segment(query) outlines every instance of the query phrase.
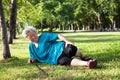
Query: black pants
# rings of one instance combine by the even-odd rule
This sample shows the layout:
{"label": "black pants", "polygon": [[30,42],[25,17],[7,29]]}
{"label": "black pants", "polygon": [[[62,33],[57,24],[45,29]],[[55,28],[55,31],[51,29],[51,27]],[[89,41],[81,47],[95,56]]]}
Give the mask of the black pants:
{"label": "black pants", "polygon": [[71,62],[73,58],[71,57],[75,56],[75,55],[77,51],[77,47],[73,45],[69,44],[68,45],[65,49],[65,46],[61,55],[58,59],[58,64],[65,65],[70,65]]}

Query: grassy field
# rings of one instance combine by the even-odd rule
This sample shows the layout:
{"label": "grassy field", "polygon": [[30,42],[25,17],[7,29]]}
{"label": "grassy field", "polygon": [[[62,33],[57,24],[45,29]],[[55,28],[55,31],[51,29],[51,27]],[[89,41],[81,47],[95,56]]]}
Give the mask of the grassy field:
{"label": "grassy field", "polygon": [[[95,58],[98,60],[98,67],[94,69],[89,69],[86,67],[77,67],[69,66],[51,65],[43,63],[28,64],[26,63],[29,56],[28,45],[29,41],[26,39],[20,36],[18,36],[19,39],[14,40],[14,42],[10,47],[12,58],[7,61],[6,63],[0,62],[0,80],[120,80],[120,32],[81,32],[77,33],[61,33],[65,36],[71,41],[79,48],[80,48],[85,55]],[[39,70],[36,66],[36,64],[48,74],[47,76],[43,71]],[[0,59],[1,61],[2,59],[2,50],[0,45]],[[1,38],[0,40],[0,44],[1,44]]]}

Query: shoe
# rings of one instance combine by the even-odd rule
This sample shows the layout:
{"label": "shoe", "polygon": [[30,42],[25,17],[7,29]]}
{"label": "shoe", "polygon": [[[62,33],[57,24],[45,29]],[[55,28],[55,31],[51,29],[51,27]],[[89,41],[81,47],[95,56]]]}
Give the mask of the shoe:
{"label": "shoe", "polygon": [[89,69],[95,68],[97,65],[97,60],[95,59],[91,60],[89,60],[88,63],[88,65],[87,65]]}
{"label": "shoe", "polygon": [[97,67],[97,60],[95,59],[93,59],[94,63],[94,67]]}

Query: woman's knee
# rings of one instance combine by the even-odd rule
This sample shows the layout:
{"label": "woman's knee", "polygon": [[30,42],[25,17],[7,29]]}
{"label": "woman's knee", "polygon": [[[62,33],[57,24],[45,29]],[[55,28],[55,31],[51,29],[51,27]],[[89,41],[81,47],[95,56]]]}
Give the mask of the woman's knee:
{"label": "woman's knee", "polygon": [[71,59],[67,57],[65,57],[61,58],[58,62],[58,64],[63,65],[70,65],[72,59]]}

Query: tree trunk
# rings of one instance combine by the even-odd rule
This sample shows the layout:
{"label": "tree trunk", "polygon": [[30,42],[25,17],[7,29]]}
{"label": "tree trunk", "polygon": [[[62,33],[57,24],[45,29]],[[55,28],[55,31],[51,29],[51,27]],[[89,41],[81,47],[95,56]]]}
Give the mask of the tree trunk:
{"label": "tree trunk", "polygon": [[43,23],[41,19],[41,24],[40,29],[41,27],[41,32],[43,32]]}
{"label": "tree trunk", "polygon": [[2,47],[3,53],[2,51],[3,55],[3,58],[6,59],[11,57],[9,46],[8,42],[7,29],[5,21],[4,11],[2,3],[2,0],[0,0],[0,19],[2,30]]}
{"label": "tree trunk", "polygon": [[12,44],[13,43],[13,39],[16,39],[16,23],[17,9],[17,1],[16,0],[12,0],[10,7],[10,21],[9,34],[10,34],[9,37],[9,43]]}
{"label": "tree trunk", "polygon": [[50,23],[50,26],[49,31],[52,32],[53,30],[53,23]]}

